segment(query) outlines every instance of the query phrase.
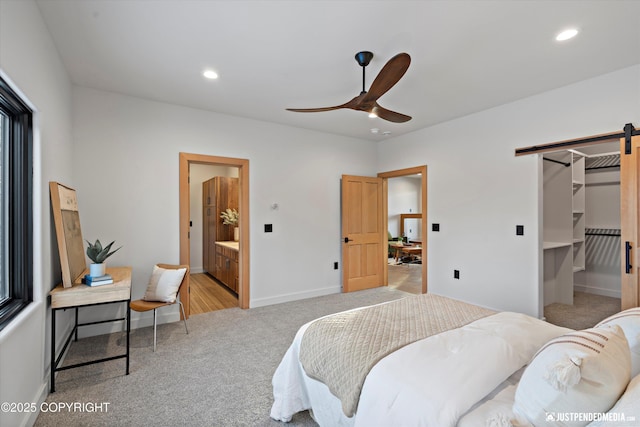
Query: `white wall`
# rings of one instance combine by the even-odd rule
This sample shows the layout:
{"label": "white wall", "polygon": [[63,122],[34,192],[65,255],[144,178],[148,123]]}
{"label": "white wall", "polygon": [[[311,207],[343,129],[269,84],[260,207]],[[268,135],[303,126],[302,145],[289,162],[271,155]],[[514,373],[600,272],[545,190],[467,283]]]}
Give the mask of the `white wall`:
{"label": "white wall", "polygon": [[[586,236],[586,269],[581,278],[580,286],[575,285],[576,290],[602,295],[620,298],[621,294],[620,284],[621,280],[621,237],[601,236]],[[597,228],[620,229],[620,168],[587,171],[585,175],[586,188],[585,205],[585,220],[587,228]]]}
{"label": "white wall", "polygon": [[[250,303],[252,307],[341,291],[341,270],[333,270],[333,263],[341,259],[340,220],[340,174],[375,175],[376,146],[369,142],[165,104],[74,86],[73,95],[74,117],[74,168],[83,235],[90,239],[115,240],[124,247],[108,261],[113,265],[131,265],[133,269],[132,299],[143,295],[152,265],[159,261],[173,263],[179,261],[179,214],[178,169],[179,152],[185,152],[248,159],[250,163],[250,272],[251,280]],[[265,223],[273,223],[273,233],[263,233]],[[272,203],[278,203],[279,210],[271,210]],[[144,324],[150,324],[152,316],[146,316]],[[95,159],[100,159],[101,168],[96,168]],[[105,315],[96,309],[96,317]],[[137,317],[132,316],[135,326]]]}
{"label": "white wall", "polygon": [[[48,181],[55,180],[73,186],[73,174],[71,134],[71,84],[37,8],[33,1],[2,1],[0,8],[0,69],[16,86],[35,109],[34,174],[34,301],[0,333],[0,402],[37,403],[44,399],[48,391],[49,343],[50,313],[47,294],[61,279],[58,255],[50,211]],[[36,413],[9,413],[2,411],[0,415],[0,426],[30,425],[35,421]],[[69,324],[61,320],[70,319],[70,313],[64,313],[57,316],[61,321],[57,340],[60,345],[63,330],[68,330]]]}
{"label": "white wall", "polygon": [[[405,213],[420,213],[422,196],[421,187],[421,178],[419,177],[400,177],[388,179],[388,229],[394,237],[400,237],[400,214]],[[418,239],[421,235],[421,221],[418,219],[407,219],[405,226],[405,235],[410,238]]]}
{"label": "white wall", "polygon": [[[378,145],[378,171],[394,170],[424,164],[428,164],[428,223],[441,223],[441,232],[428,232],[429,291],[499,309],[519,311],[536,316],[542,316],[542,297],[540,289],[540,201],[541,165],[537,156],[514,157],[516,148],[620,130],[627,123],[640,124],[640,65],[612,73],[388,140]],[[525,225],[525,236],[515,236],[516,224]],[[453,269],[460,269],[460,280],[453,279]]]}
{"label": "white wall", "polygon": [[190,269],[191,273],[200,273],[204,272],[203,267],[203,246],[202,183],[215,176],[238,177],[239,170],[237,167],[215,166],[203,164],[192,164],[189,171],[190,177],[190,211],[192,224],[190,230]]}

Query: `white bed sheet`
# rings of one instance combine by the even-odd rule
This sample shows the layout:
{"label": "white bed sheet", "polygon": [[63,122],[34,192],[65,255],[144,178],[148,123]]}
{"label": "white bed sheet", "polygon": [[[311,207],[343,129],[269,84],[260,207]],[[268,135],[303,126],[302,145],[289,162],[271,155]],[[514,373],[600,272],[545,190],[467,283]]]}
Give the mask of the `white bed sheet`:
{"label": "white bed sheet", "polygon": [[453,427],[462,415],[498,387],[508,388],[507,379],[526,364],[538,349],[549,340],[570,331],[522,314],[512,313],[498,313],[457,329],[410,344],[381,360],[371,371],[365,381],[356,415],[348,419],[342,411],[340,401],[320,382],[307,377],[298,359],[300,341],[308,324],[301,328],[273,377],[274,401],[270,417],[282,421],[289,421],[294,413],[311,408],[314,419],[322,426],[378,426],[399,425]]}

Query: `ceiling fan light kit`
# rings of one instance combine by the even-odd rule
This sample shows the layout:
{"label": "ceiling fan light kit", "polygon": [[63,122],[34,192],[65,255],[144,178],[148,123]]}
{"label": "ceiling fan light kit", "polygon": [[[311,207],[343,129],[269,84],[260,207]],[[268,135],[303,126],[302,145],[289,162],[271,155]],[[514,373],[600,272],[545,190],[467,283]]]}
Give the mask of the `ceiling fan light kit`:
{"label": "ceiling fan light kit", "polygon": [[395,85],[402,77],[406,73],[411,61],[410,56],[406,53],[399,53],[389,60],[375,78],[368,92],[365,89],[365,71],[366,67],[374,56],[372,52],[366,51],[360,51],[354,57],[363,70],[363,80],[361,93],[346,103],[340,105],[329,107],[300,109],[288,108],[287,111],[300,112],[317,112],[330,111],[340,109],[352,109],[358,111],[364,111],[370,114],[385,120],[396,123],[402,123],[411,120],[410,116],[386,109],[378,104],[377,100]]}

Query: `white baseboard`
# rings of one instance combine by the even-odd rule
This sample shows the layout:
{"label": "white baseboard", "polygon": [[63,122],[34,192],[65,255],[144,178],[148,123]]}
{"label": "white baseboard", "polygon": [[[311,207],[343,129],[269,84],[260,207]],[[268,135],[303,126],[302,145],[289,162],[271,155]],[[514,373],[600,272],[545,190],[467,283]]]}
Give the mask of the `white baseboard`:
{"label": "white baseboard", "polygon": [[[44,381],[41,385],[32,402],[37,402],[37,406],[38,410],[32,412],[26,411],[24,420],[20,425],[24,427],[34,425],[42,407],[43,401],[44,403],[49,393],[49,385],[47,381]],[[49,376],[46,377],[49,378]]]}
{"label": "white baseboard", "polygon": [[322,288],[310,291],[290,293],[272,297],[251,299],[249,307],[254,308],[271,305],[300,300],[315,297],[328,295],[342,292],[341,286],[332,286],[330,287]]}
{"label": "white baseboard", "polygon": [[579,292],[583,292],[592,294],[604,296],[616,298],[621,298],[621,290],[614,290],[583,285],[574,284],[574,290]]}

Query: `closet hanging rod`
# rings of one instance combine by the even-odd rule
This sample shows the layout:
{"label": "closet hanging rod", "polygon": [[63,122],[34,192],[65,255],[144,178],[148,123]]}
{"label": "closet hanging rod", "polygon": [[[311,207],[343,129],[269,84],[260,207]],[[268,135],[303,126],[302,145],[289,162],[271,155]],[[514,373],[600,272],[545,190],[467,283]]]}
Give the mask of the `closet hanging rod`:
{"label": "closet hanging rod", "polygon": [[543,160],[547,160],[546,161],[552,162],[563,165],[563,166],[568,167],[572,164],[571,163],[559,161],[557,160],[544,157],[543,156]]}
{"label": "closet hanging rod", "polygon": [[594,236],[599,236],[620,237],[621,235],[621,230],[619,229],[586,229],[585,234],[585,235]]}
{"label": "closet hanging rod", "polygon": [[586,167],[585,170],[594,170],[610,168],[618,168],[621,166],[618,164],[616,165],[602,166],[590,167]]}

